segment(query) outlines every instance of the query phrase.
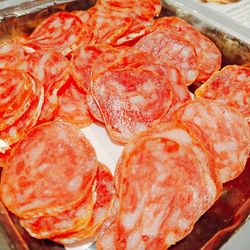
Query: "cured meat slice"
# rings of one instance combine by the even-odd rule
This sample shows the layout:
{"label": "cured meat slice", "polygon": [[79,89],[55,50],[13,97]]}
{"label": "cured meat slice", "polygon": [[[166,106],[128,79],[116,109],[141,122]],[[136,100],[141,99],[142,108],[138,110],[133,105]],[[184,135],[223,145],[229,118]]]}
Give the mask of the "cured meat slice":
{"label": "cured meat slice", "polygon": [[30,99],[34,94],[33,90],[35,89],[34,82],[25,72],[17,70],[6,69],[2,68],[4,69],[0,69],[0,132],[8,128],[26,112],[30,106]]}
{"label": "cured meat slice", "polygon": [[43,50],[39,50],[31,54],[27,58],[27,70],[39,79],[42,83],[44,87],[45,93],[45,100],[40,118],[39,117],[39,122],[44,122],[53,119],[58,109],[58,98],[57,93],[60,88],[64,85],[69,77],[69,62],[61,53],[54,51]]}
{"label": "cured meat slice", "polygon": [[213,42],[203,35],[197,30],[192,26],[187,23],[183,20],[177,17],[164,17],[156,20],[154,29],[160,31],[162,30],[170,34],[174,34],[184,39],[190,43],[195,49],[197,56],[198,62],[199,74],[196,81],[203,81],[208,79],[215,71],[220,69],[221,65],[221,54],[219,50]]}
{"label": "cured meat slice", "polygon": [[151,18],[159,15],[162,7],[162,4],[160,0],[155,0],[151,1],[143,0],[137,1],[139,0],[131,0],[127,1],[119,0],[100,0],[99,3],[101,5],[106,9],[109,8],[113,9],[115,8],[123,10],[127,12],[132,11],[139,15],[149,17]]}
{"label": "cured meat slice", "polygon": [[128,142],[134,135],[148,128],[159,121],[165,115],[172,103],[172,90],[165,78],[152,71],[140,69],[127,68],[125,69],[113,69],[99,74],[91,86],[92,94],[98,105],[110,135],[115,140],[124,143]]}
{"label": "cured meat slice", "polygon": [[82,230],[67,234],[56,237],[51,240],[67,245],[68,244],[74,244],[79,242],[87,238],[94,236],[102,224],[109,214],[112,207],[113,202],[115,193],[115,190],[113,181],[113,177],[111,173],[107,167],[100,163],[99,162],[99,166],[96,179],[96,204],[95,202],[92,218],[89,224]]}
{"label": "cured meat slice", "polygon": [[41,23],[41,24],[37,26],[30,36],[29,41],[25,44],[36,49],[51,49],[60,52],[64,55],[69,54],[77,45],[81,39],[83,24],[80,18],[75,15],[71,13],[64,12],[60,12],[52,15]]}
{"label": "cured meat slice", "polygon": [[97,236],[96,247],[99,250],[116,250],[115,242],[116,222],[116,217],[118,212],[119,206],[119,198],[117,197],[115,197],[114,204],[111,211],[109,216],[102,225],[102,226]]}
{"label": "cured meat slice", "polygon": [[105,44],[116,45],[116,43],[117,39],[121,37],[130,27],[132,23],[132,18],[122,11],[114,11],[116,12],[107,11],[102,7],[98,5],[97,5],[88,10],[88,12],[92,15],[96,22],[95,30],[96,29],[98,33],[98,36],[97,43],[101,44]]}
{"label": "cured meat slice", "polygon": [[211,156],[204,148],[201,144],[192,137],[182,125],[175,123],[168,123],[158,125],[142,133],[125,147],[117,166],[120,171],[118,193],[120,205],[117,217],[116,218],[117,228],[115,232],[115,243],[116,249],[150,249],[155,250],[166,249],[189,234],[195,223],[206,210],[211,207],[221,193],[222,186],[213,161]]}
{"label": "cured meat slice", "polygon": [[205,100],[197,100],[188,102],[179,108],[174,115],[174,118],[187,126],[190,131],[201,141],[205,144],[206,148],[212,153],[216,163],[216,167],[219,169],[221,178],[224,183],[237,177],[244,169],[249,153],[250,132],[247,121],[242,116],[240,113],[226,105],[215,101]]}
{"label": "cured meat slice", "polygon": [[163,61],[174,66],[179,70],[182,75],[183,79],[186,83],[188,85],[192,84],[198,76],[199,72],[197,64],[197,58],[195,50],[193,46],[188,42],[175,35],[164,33],[166,32],[155,31],[145,36],[139,40],[135,47],[145,52],[148,52],[156,56]]}
{"label": "cured meat slice", "polygon": [[18,216],[24,219],[35,218],[43,216],[52,216],[67,210],[80,203],[89,193],[96,175],[97,167],[96,155],[92,146],[79,129],[71,124],[59,121],[46,123],[36,127],[29,131],[26,135],[13,149],[9,158],[7,166],[2,173],[1,184],[2,199],[8,209]]}
{"label": "cured meat slice", "polygon": [[91,191],[85,199],[79,206],[71,208],[68,210],[58,214],[54,216],[46,216],[37,218],[25,219],[20,220],[22,226],[28,231],[30,235],[36,238],[41,239],[49,238],[54,237],[63,233],[78,229],[88,225],[92,217],[93,207],[93,195]]}
{"label": "cured meat slice", "polygon": [[88,111],[87,100],[87,94],[84,92],[79,90],[76,85],[75,81],[71,78],[68,81],[65,91],[59,96],[59,109],[57,115],[57,117],[59,117],[63,120],[72,123],[81,127],[86,127],[90,125],[93,121]]}
{"label": "cured meat slice", "polygon": [[89,90],[91,71],[92,73],[92,68],[95,62],[99,55],[103,53],[103,52],[111,49],[112,47],[107,45],[98,44],[94,45],[81,46],[76,49],[72,57],[71,62],[71,74],[76,82],[80,89],[87,91]]}
{"label": "cured meat slice", "polygon": [[195,91],[195,95],[200,98],[211,99],[224,103],[230,106],[234,107],[240,111],[246,119],[250,122],[250,68],[234,65],[230,65],[225,67],[220,71],[215,73],[210,77],[208,81],[203,84],[202,86]]}
{"label": "cured meat slice", "polygon": [[102,115],[98,106],[92,95],[93,94],[87,93],[87,100],[88,110],[90,113],[96,120],[101,122],[104,123],[104,121],[102,117]]}
{"label": "cured meat slice", "polygon": [[23,47],[19,44],[15,42],[11,41],[8,42],[0,45],[0,68],[19,69],[23,69],[23,68],[25,64],[25,51]]}

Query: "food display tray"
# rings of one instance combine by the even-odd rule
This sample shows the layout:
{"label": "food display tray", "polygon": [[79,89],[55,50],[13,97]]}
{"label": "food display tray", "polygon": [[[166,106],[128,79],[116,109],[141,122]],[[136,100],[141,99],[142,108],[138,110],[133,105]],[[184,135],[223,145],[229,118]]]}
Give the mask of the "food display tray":
{"label": "food display tray", "polygon": [[[234,235],[235,235],[241,226],[248,221],[250,210],[250,159],[248,159],[244,172],[236,179],[225,184],[222,194],[216,202],[199,220],[190,234],[180,242],[170,248],[172,250],[196,250],[200,249],[207,250],[214,250],[219,249]],[[239,27],[234,23],[230,29],[227,27],[230,20],[222,19],[214,13],[202,9],[192,5],[192,1],[188,4],[181,4],[187,1],[173,0],[163,0],[163,8],[160,16],[179,16],[194,26],[211,39],[218,47],[221,51],[223,56],[223,66],[230,64],[244,65],[250,62],[250,38],[245,35],[246,28]],[[95,0],[79,0],[75,1],[65,0],[52,1],[40,0],[38,1],[27,1],[15,6],[8,7],[4,9],[0,9],[0,43],[18,36],[29,35],[40,22],[52,14],[61,11],[86,10],[95,4]],[[84,244],[73,247],[65,247],[51,242],[47,240],[37,240],[31,237],[21,226],[17,217],[7,210],[0,201],[0,250],[50,250],[73,249],[81,250],[86,249],[96,249],[94,244]],[[117,145],[112,145],[104,129],[93,124],[91,127],[83,130],[83,131],[95,147],[99,147],[98,156],[106,165],[111,165],[114,171],[116,161],[123,148]],[[201,84],[196,83],[189,88],[192,93]]]}

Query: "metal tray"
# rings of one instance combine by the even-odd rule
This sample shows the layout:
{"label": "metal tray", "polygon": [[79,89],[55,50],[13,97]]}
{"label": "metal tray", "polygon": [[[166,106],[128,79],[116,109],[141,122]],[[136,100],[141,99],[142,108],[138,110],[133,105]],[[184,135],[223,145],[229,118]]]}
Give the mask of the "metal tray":
{"label": "metal tray", "polygon": [[[173,250],[196,250],[200,249],[207,250],[213,250],[220,249],[223,245],[248,219],[250,212],[250,158],[246,165],[244,172],[236,179],[225,184],[222,195],[212,208],[205,213],[196,224],[191,234],[169,249]],[[164,6],[160,16],[178,15],[196,27],[203,33],[216,43],[223,55],[223,65],[232,64],[244,64],[250,62],[250,42],[244,32],[232,26],[235,29],[224,28],[225,24],[229,25],[230,20],[224,20],[217,16],[201,9],[195,10],[196,6],[191,4],[183,5],[180,0],[163,0]],[[52,1],[44,0],[37,1],[27,1],[19,5],[0,10],[0,42],[14,38],[19,35],[29,35],[38,24],[44,19],[54,13],[60,11],[86,10],[95,4],[95,0],[75,0],[77,1],[65,0]],[[65,249],[62,245],[58,245],[47,240],[37,240],[31,237],[21,226],[17,217],[7,210],[0,201],[0,250],[58,250]],[[189,91],[194,91],[200,84],[193,84]],[[88,249],[96,249],[94,245]]]}

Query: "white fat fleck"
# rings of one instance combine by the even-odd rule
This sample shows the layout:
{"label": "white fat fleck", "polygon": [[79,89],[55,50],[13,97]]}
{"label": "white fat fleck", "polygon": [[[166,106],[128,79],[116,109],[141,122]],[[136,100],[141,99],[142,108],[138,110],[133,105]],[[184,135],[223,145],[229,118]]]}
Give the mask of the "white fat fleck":
{"label": "white fat fleck", "polygon": [[203,123],[201,118],[197,116],[195,116],[193,120],[194,123],[200,126],[201,124],[202,126],[202,122]]}
{"label": "white fat fleck", "polygon": [[103,234],[102,241],[100,242],[104,250],[105,249],[107,248],[111,250],[116,249],[114,245],[114,234],[105,234],[104,236]]}
{"label": "white fat fleck", "polygon": [[37,144],[37,146],[33,147],[29,155],[29,156],[28,160],[30,165],[34,165],[38,158],[40,158],[41,154],[44,152],[45,146],[43,142],[39,142],[41,143]]}
{"label": "white fat fleck", "polygon": [[[206,187],[207,185],[208,192],[207,192],[210,196],[211,197],[211,201],[210,202],[214,202],[214,198],[216,197],[217,193],[217,189],[215,184],[213,180],[210,175],[205,175]],[[208,202],[210,201],[205,201]],[[209,204],[212,205],[211,203]]]}
{"label": "white fat fleck", "polygon": [[190,69],[189,68],[189,64],[185,62],[182,62],[180,65],[181,69],[186,70]]}
{"label": "white fat fleck", "polygon": [[172,51],[176,52],[182,50],[183,49],[183,45],[178,44],[174,44],[173,48],[172,46]]}
{"label": "white fat fleck", "polygon": [[173,69],[171,69],[171,73],[170,80],[172,81],[174,88],[176,84],[178,87],[178,77],[177,70]]}
{"label": "white fat fleck", "polygon": [[186,108],[182,116],[182,120],[186,121],[185,120],[193,119],[194,115],[194,109],[190,108]]}
{"label": "white fat fleck", "polygon": [[143,96],[131,96],[129,99],[131,103],[136,105],[144,102],[145,100]]}
{"label": "white fat fleck", "polygon": [[181,231],[186,231],[184,230],[188,229],[189,225],[190,225],[190,221],[188,221],[188,220],[184,218],[180,218],[178,222],[178,226]]}
{"label": "white fat fleck", "polygon": [[198,73],[198,71],[193,70],[192,72],[191,70],[187,72],[187,77],[189,80],[193,80],[197,75]]}
{"label": "white fat fleck", "polygon": [[70,44],[75,42],[77,39],[76,35],[74,34],[72,34],[68,39],[68,41]]}
{"label": "white fat fleck", "polygon": [[184,57],[189,57],[189,55],[190,55],[192,50],[190,49],[192,48],[186,47],[181,51],[181,55]]}
{"label": "white fat fleck", "polygon": [[70,181],[68,185],[68,189],[71,191],[76,191],[81,186],[82,182],[82,178],[81,176],[77,176],[72,180]]}
{"label": "white fat fleck", "polygon": [[177,142],[179,144],[187,144],[191,143],[192,139],[189,134],[185,131],[181,129],[171,129],[173,130],[168,130],[170,131],[163,133],[167,136],[166,137],[172,140]]}
{"label": "white fat fleck", "polygon": [[44,75],[45,75],[43,67],[39,66],[37,70],[37,72],[36,77],[41,81],[45,80],[44,79]]}
{"label": "white fat fleck", "polygon": [[0,48],[0,53],[4,54],[5,53],[9,53],[12,49],[12,47],[8,44],[5,45]]}
{"label": "white fat fleck", "polygon": [[170,233],[166,236],[165,240],[165,244],[168,246],[172,246],[171,245],[175,244],[176,240],[176,235],[174,233]]}
{"label": "white fat fleck", "polygon": [[159,234],[159,231],[164,217],[165,211],[162,211],[156,215],[149,209],[148,209],[144,211],[145,214],[143,224],[143,228],[142,235],[147,235],[155,237]]}
{"label": "white fat fleck", "polygon": [[134,128],[135,132],[138,133],[146,130],[147,128],[147,126],[146,125],[141,123],[137,123]]}
{"label": "white fat fleck", "polygon": [[233,176],[232,169],[229,167],[222,167],[224,168],[220,168],[219,171],[220,176],[222,183],[223,183],[227,182],[230,177]]}
{"label": "white fat fleck", "polygon": [[45,170],[49,167],[49,165],[45,163],[41,164],[37,169],[39,172],[43,172]]}
{"label": "white fat fleck", "polygon": [[16,137],[17,133],[16,127],[12,126],[14,127],[11,127],[9,131],[9,135],[13,137]]}
{"label": "white fat fleck", "polygon": [[222,142],[214,143],[214,147],[215,151],[219,153],[227,151],[225,152],[235,152],[237,150],[237,146],[235,142],[230,141],[228,142]]}
{"label": "white fat fleck", "polygon": [[143,90],[148,92],[152,92],[155,88],[155,84],[150,81],[149,81],[143,84]]}
{"label": "white fat fleck", "polygon": [[139,231],[133,231],[133,232],[129,234],[127,239],[126,248],[128,250],[132,249],[136,249],[137,245],[140,243],[141,239],[141,235]]}
{"label": "white fat fleck", "polygon": [[53,28],[59,28],[60,27],[62,23],[61,24],[61,19],[60,18],[56,18],[51,24],[50,27]]}
{"label": "white fat fleck", "polygon": [[20,208],[20,212],[27,211],[37,208],[43,206],[41,207],[45,206],[50,203],[51,199],[45,199],[47,200],[41,199],[42,200],[36,199],[34,201],[26,205],[24,205],[21,207]]}
{"label": "white fat fleck", "polygon": [[237,80],[242,81],[250,79],[249,78],[247,74],[243,73],[241,73],[241,74],[237,76]]}
{"label": "white fat fleck", "polygon": [[72,220],[63,220],[59,222],[54,224],[55,228],[62,229],[66,228],[70,228],[74,225],[73,224]]}
{"label": "white fat fleck", "polygon": [[8,144],[8,143],[1,139],[0,140],[0,151],[1,153],[5,153],[7,149],[8,150],[10,148]]}
{"label": "white fat fleck", "polygon": [[63,28],[67,30],[69,29],[74,21],[74,19],[72,18],[68,19],[67,18],[65,24]]}
{"label": "white fat fleck", "polygon": [[61,106],[62,111],[70,113],[75,111],[76,109],[76,107],[74,105],[70,104],[65,105],[65,104]]}
{"label": "white fat fleck", "polygon": [[96,19],[96,23],[100,24],[101,23],[106,22],[105,18],[101,17],[103,16],[98,16]]}
{"label": "white fat fleck", "polygon": [[96,224],[102,221],[104,217],[105,219],[107,211],[105,208],[98,208],[95,213],[95,216],[93,216],[94,220],[94,224]]}
{"label": "white fat fleck", "polygon": [[57,73],[57,68],[58,67],[54,66],[50,68],[50,72],[53,76],[54,75]]}

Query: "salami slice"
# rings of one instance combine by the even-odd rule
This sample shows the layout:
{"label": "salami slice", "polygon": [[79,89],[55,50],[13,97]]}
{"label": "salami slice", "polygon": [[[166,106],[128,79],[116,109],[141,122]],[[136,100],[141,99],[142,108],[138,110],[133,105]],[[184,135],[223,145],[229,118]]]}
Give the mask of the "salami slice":
{"label": "salami slice", "polygon": [[8,209],[18,216],[24,219],[32,219],[43,216],[52,216],[65,211],[80,203],[89,193],[96,175],[97,167],[96,155],[92,146],[78,128],[65,122],[57,121],[43,124],[32,129],[13,149],[8,160],[8,164],[2,173],[1,184],[2,199]]}
{"label": "salami slice", "polygon": [[27,58],[27,70],[39,79],[42,83],[44,87],[45,91],[45,100],[40,118],[39,117],[39,122],[43,122],[48,121],[53,119],[57,111],[58,107],[58,98],[57,93],[60,88],[64,85],[69,77],[69,63],[67,59],[58,52],[54,51],[44,50],[40,50],[30,54]]}
{"label": "salami slice", "polygon": [[91,191],[85,199],[79,206],[70,208],[70,210],[65,211],[54,216],[45,216],[37,218],[25,219],[20,220],[22,226],[28,231],[30,235],[36,238],[41,239],[49,238],[54,237],[63,233],[72,231],[84,227],[89,224],[92,216],[93,208],[93,195]]}
{"label": "salami slice", "polygon": [[76,82],[80,89],[87,91],[89,90],[91,71],[92,73],[92,68],[95,62],[99,55],[103,53],[103,52],[111,49],[112,47],[107,45],[95,44],[97,45],[93,45],[81,46],[76,49],[72,57],[71,62],[71,74]]}
{"label": "salami slice", "polygon": [[231,65],[225,67],[220,71],[213,74],[206,83],[196,90],[195,94],[197,97],[216,100],[220,102],[225,103],[230,106],[234,107],[240,111],[246,119],[250,122],[250,68],[235,65]]}
{"label": "salami slice", "polygon": [[86,127],[90,125],[93,121],[88,111],[87,100],[87,94],[84,92],[79,90],[76,85],[75,81],[71,78],[70,77],[67,84],[66,89],[59,97],[59,109],[57,115],[57,117],[59,117],[63,120],[72,123],[81,127]]}
{"label": "salami slice", "polygon": [[139,0],[141,1],[133,0],[126,1],[120,0],[100,0],[99,3],[106,9],[110,8],[113,9],[115,8],[127,11],[127,12],[132,11],[137,13],[138,15],[143,16],[149,17],[151,18],[159,15],[160,12],[162,7],[162,4],[160,0],[146,1],[148,0]]}
{"label": "salami slice", "polygon": [[100,227],[103,222],[107,217],[112,207],[115,191],[113,180],[113,176],[107,167],[100,163],[99,162],[99,166],[96,179],[96,201],[94,207],[92,218],[89,224],[82,230],[67,234],[56,237],[51,240],[61,243],[65,245],[78,243],[84,239],[94,236]]}
{"label": "salami slice", "polygon": [[176,67],[180,72],[183,78],[187,85],[192,84],[196,79],[199,73],[197,62],[197,58],[195,50],[193,46],[188,42],[173,34],[168,34],[164,32],[155,31],[141,38],[135,46],[136,48],[146,52],[148,52],[156,56],[162,60]]}
{"label": "salami slice", "polygon": [[192,137],[182,125],[173,123],[161,124],[142,133],[125,147],[118,164],[120,171],[118,193],[120,204],[118,214],[116,218],[117,228],[115,232],[115,240],[116,249],[150,249],[154,250],[165,249],[185,237],[192,229],[195,223],[204,212],[211,207],[221,193],[222,186],[211,156],[205,148]]}
{"label": "salami slice", "polygon": [[104,121],[102,115],[98,106],[91,93],[88,93],[87,96],[87,100],[88,110],[91,115],[98,121],[104,123]]}
{"label": "salami slice", "polygon": [[[30,105],[26,112],[9,127],[1,131],[0,132],[0,138],[6,145],[7,150],[10,146],[11,146],[17,142],[25,135],[28,130],[35,126],[41,113],[42,105],[43,107],[44,97],[44,92],[43,87],[40,81],[32,76],[27,74],[27,76],[29,76],[31,82],[33,82],[35,86],[34,88],[34,92],[29,101]],[[1,149],[1,153],[5,151],[5,149]]]}
{"label": "salami slice", "polygon": [[184,39],[190,43],[195,49],[197,55],[199,74],[196,81],[203,81],[208,79],[215,71],[220,69],[221,65],[221,54],[219,50],[213,42],[203,35],[197,30],[192,26],[187,23],[183,20],[177,17],[164,17],[156,20],[154,29],[158,30],[158,31],[162,30],[170,34],[174,34]]}
{"label": "salami slice", "polygon": [[98,36],[97,43],[101,44],[105,44],[116,45],[116,43],[117,39],[121,37],[130,27],[132,23],[132,18],[122,11],[107,11],[102,7],[98,5],[97,5],[93,7],[88,11],[93,17],[96,21],[96,25],[95,29],[97,30],[98,34]]}
{"label": "salami slice", "polygon": [[11,41],[8,42],[0,45],[0,68],[20,69],[24,69],[23,68],[25,64],[25,51],[23,47],[19,44],[15,42]]}
{"label": "salami slice", "polygon": [[235,110],[224,104],[215,101],[203,100],[197,100],[188,102],[179,108],[174,115],[174,118],[187,126],[193,134],[206,145],[207,149],[212,153],[216,163],[217,168],[219,169],[221,178],[224,183],[237,177],[244,169],[248,157],[249,149],[250,133],[247,121]]}
{"label": "salami slice", "polygon": [[52,15],[41,23],[42,24],[38,25],[31,35],[30,34],[29,41],[25,44],[36,49],[51,49],[60,52],[64,55],[69,54],[77,45],[80,41],[82,33],[83,24],[80,18],[75,15],[71,13],[64,12],[60,12]]}
{"label": "salami slice", "polygon": [[111,137],[115,140],[124,143],[131,139],[134,135],[151,126],[162,118],[168,110],[172,103],[172,90],[165,79],[155,72],[147,70],[130,68],[124,69],[113,69],[99,74],[92,84],[91,88],[93,96],[97,102],[106,125]]}
{"label": "salami slice", "polygon": [[34,82],[25,72],[17,70],[12,70],[5,68],[7,69],[0,69],[0,132],[8,128],[26,112],[30,106],[30,98],[34,95],[34,91],[33,91],[36,87]]}

